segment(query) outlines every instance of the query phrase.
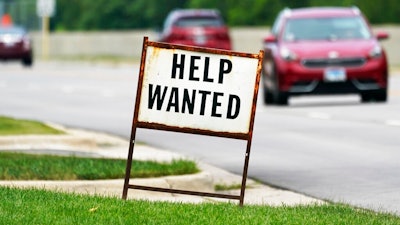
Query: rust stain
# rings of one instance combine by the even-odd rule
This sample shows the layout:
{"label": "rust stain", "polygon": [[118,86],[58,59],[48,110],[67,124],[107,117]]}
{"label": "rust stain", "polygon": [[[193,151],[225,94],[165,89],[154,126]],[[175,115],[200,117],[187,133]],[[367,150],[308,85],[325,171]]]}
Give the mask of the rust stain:
{"label": "rust stain", "polygon": [[152,65],[153,61],[157,59],[158,59],[160,52],[160,48],[156,47],[153,47],[151,52],[147,52],[149,53],[149,56],[147,62],[148,64]]}
{"label": "rust stain", "polygon": [[260,56],[259,54],[255,54],[239,52],[226,50],[209,48],[192,46],[170,44],[162,42],[153,42],[149,41],[148,44],[150,46],[157,47],[165,49],[170,49],[173,51],[178,50],[176,49],[182,50],[200,52],[214,54],[225,55],[230,57],[233,56],[242,57],[253,58],[257,58],[257,60]]}
{"label": "rust stain", "polygon": [[243,133],[225,132],[211,131],[213,130],[198,129],[182,127],[174,126],[170,126],[162,124],[149,122],[144,122],[138,121],[137,126],[137,127],[141,128],[145,128],[149,129],[158,130],[171,131],[184,133],[195,134],[213,136],[238,139],[244,140],[248,140],[249,136],[249,133]]}

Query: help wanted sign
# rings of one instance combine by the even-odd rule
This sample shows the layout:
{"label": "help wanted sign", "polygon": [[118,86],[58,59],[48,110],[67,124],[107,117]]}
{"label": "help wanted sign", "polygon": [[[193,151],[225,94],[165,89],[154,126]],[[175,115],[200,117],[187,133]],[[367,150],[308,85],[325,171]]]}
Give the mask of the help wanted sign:
{"label": "help wanted sign", "polygon": [[246,134],[249,132],[251,121],[254,117],[257,92],[261,68],[262,51],[258,54],[237,53],[228,51],[182,46],[169,45],[164,43],[150,42],[145,38],[144,43],[138,93],[137,101],[139,100],[137,120],[141,123],[157,124],[168,127],[181,128],[203,131]]}

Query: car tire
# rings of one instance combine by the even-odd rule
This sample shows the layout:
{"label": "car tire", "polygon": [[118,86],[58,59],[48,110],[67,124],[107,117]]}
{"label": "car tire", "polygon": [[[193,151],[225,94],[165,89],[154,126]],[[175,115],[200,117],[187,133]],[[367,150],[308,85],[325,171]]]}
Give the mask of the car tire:
{"label": "car tire", "polygon": [[380,102],[387,102],[387,89],[382,89],[384,90],[380,90],[375,93],[374,97],[375,101]]}
{"label": "car tire", "polygon": [[279,90],[279,76],[276,72],[276,68],[274,66],[273,75],[274,85],[276,89],[274,90],[273,95],[273,100],[276,105],[282,105],[280,106],[288,105],[288,101],[289,95],[287,92],[283,92]]}
{"label": "car tire", "polygon": [[277,91],[274,96],[274,102],[278,105],[285,106],[283,105],[288,105],[288,101],[289,97],[288,93],[284,92]]}
{"label": "car tire", "polygon": [[30,57],[26,57],[22,59],[22,64],[26,67],[31,67],[33,63],[33,59],[32,56],[28,56]]}
{"label": "car tire", "polygon": [[274,100],[273,93],[269,91],[267,87],[266,86],[265,84],[263,87],[263,95],[264,103],[267,104],[273,104],[274,102]]}
{"label": "car tire", "polygon": [[370,102],[372,99],[371,95],[368,91],[367,93],[361,93],[361,102],[363,103]]}
{"label": "car tire", "polygon": [[274,104],[274,96],[272,91],[271,93],[271,87],[270,87],[266,84],[272,82],[268,79],[272,76],[270,75],[275,73],[274,67],[274,63],[266,57],[264,57],[263,62],[262,74],[263,92],[263,96],[264,104]]}
{"label": "car tire", "polygon": [[386,102],[387,100],[387,88],[376,91],[367,92],[361,93],[361,102],[365,103],[368,102],[372,101],[381,102]]}

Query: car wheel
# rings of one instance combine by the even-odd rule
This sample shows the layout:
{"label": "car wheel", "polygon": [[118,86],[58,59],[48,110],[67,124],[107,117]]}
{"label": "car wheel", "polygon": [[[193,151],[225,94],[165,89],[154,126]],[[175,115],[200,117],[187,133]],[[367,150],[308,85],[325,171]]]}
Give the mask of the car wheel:
{"label": "car wheel", "polygon": [[265,104],[273,104],[274,102],[273,94],[269,91],[267,87],[264,85],[263,93],[264,101]]}
{"label": "car wheel", "polygon": [[288,101],[289,95],[287,92],[283,92],[279,90],[279,76],[276,72],[276,70],[274,66],[273,75],[273,80],[275,88],[273,94],[273,102],[278,105],[288,105]]}
{"label": "car wheel", "polygon": [[272,92],[271,91],[271,87],[266,83],[271,83],[271,82],[270,78],[274,76],[275,68],[274,63],[270,60],[269,60],[265,57],[264,56],[263,63],[263,68],[262,73],[263,77],[263,93],[264,103],[267,104],[274,104],[274,96]]}
{"label": "car wheel", "polygon": [[386,102],[387,100],[387,89],[380,89],[382,90],[368,92],[362,93],[361,94],[361,100],[363,103],[372,101],[381,102]]}
{"label": "car wheel", "polygon": [[275,103],[278,105],[288,105],[288,101],[289,97],[288,93],[284,92],[277,91],[274,96]]}
{"label": "car wheel", "polygon": [[361,93],[361,102],[364,103],[371,101],[372,98],[370,93]]}
{"label": "car wheel", "polygon": [[387,100],[387,89],[381,89],[383,90],[376,91],[373,96],[373,99],[377,102],[386,102]]}
{"label": "car wheel", "polygon": [[30,57],[26,57],[22,59],[22,64],[26,67],[31,67],[33,63],[33,60],[31,55]]}

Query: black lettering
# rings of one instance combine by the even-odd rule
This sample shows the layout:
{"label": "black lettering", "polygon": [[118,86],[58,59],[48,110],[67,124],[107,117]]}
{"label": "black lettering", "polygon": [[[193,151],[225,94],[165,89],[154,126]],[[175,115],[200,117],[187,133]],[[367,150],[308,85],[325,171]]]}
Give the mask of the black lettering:
{"label": "black lettering", "polygon": [[[240,98],[236,95],[229,95],[228,107],[227,114],[227,118],[230,119],[234,119],[239,115],[240,109]],[[233,110],[233,106],[234,102],[236,103],[235,105],[234,112]]]}
{"label": "black lettering", "polygon": [[195,96],[196,90],[192,90],[192,94],[191,98],[190,98],[188,89],[184,89],[184,93],[182,107],[182,113],[185,113],[187,107],[189,114],[193,114],[194,110],[195,100]]}
{"label": "black lettering", "polygon": [[214,92],[213,99],[212,111],[211,116],[216,117],[222,117],[222,114],[217,113],[217,107],[220,106],[221,106],[221,104],[218,100],[219,95],[220,96],[223,96],[224,94],[220,92]]}
{"label": "black lettering", "polygon": [[191,56],[190,65],[189,80],[197,81],[201,80],[197,77],[194,77],[194,72],[196,69],[197,71],[199,67],[195,65],[195,61],[201,58],[199,57],[201,56]]}
{"label": "black lettering", "polygon": [[210,61],[209,57],[205,57],[204,68],[204,73],[203,80],[206,82],[211,82],[215,81],[213,79],[208,77],[209,67],[209,59]]}
{"label": "black lettering", "polygon": [[[218,83],[222,84],[223,82],[223,78],[224,74],[230,73],[232,69],[232,62],[229,60],[225,59],[221,59],[220,62],[219,72],[219,76]],[[225,65],[227,65],[227,67],[225,70]]]}
{"label": "black lettering", "polygon": [[176,72],[178,68],[179,70],[179,79],[183,79],[184,71],[185,60],[185,56],[183,53],[181,56],[180,63],[176,62],[178,61],[178,56],[175,52],[175,54],[173,54],[173,58],[172,71],[171,78],[176,78]]}
{"label": "black lettering", "polygon": [[175,110],[175,112],[179,112],[179,92],[178,94],[179,89],[175,87],[172,87],[171,90],[171,92],[167,108],[166,110],[169,111],[173,107]]}
{"label": "black lettering", "polygon": [[[221,92],[213,92],[205,90],[201,90],[189,89],[183,88],[182,93],[179,93],[180,88],[176,87],[171,87],[170,90],[168,102],[166,106],[166,111],[170,112],[181,113],[194,114],[196,106],[196,96],[198,91],[199,98],[201,99],[197,101],[197,106],[199,106],[200,104],[199,115],[203,116],[205,115],[208,98],[212,95],[212,104],[211,109],[210,116],[215,117],[221,118],[223,115],[219,111],[222,105],[225,93]],[[148,108],[151,109],[156,108],[156,110],[162,110],[165,99],[166,102],[166,96],[168,91],[168,87],[164,86],[149,84],[149,95]],[[230,94],[228,98],[228,102],[226,116],[227,119],[233,119],[237,118],[240,113],[241,99],[236,95]]]}
{"label": "black lettering", "polygon": [[157,110],[161,110],[167,90],[167,87],[164,88],[162,95],[160,94],[161,90],[161,86],[160,85],[156,85],[156,87],[153,95],[153,85],[151,84],[149,84],[149,95],[148,108],[151,109],[152,109],[155,102],[157,99]]}
{"label": "black lettering", "polygon": [[200,115],[204,115],[206,103],[207,97],[207,95],[210,95],[211,93],[212,92],[208,91],[199,90],[199,94],[201,94],[202,95],[201,100],[201,102]]}

